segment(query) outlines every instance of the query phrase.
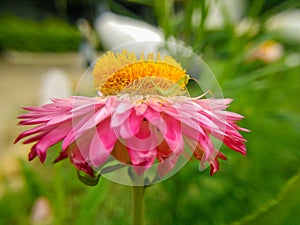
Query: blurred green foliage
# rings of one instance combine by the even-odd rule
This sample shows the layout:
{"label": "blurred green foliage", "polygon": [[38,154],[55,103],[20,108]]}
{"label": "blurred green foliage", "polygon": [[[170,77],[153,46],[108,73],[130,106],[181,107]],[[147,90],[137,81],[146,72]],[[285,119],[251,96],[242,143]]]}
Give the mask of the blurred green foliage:
{"label": "blurred green foliage", "polygon": [[81,37],[76,27],[72,26],[61,20],[51,19],[46,20],[42,22],[38,22],[30,20],[26,20],[14,17],[2,17],[0,20],[0,49],[9,50],[23,51],[40,52],[58,52],[77,51]]}
{"label": "blurred green foliage", "polygon": [[[300,141],[300,106],[298,98],[300,87],[300,64],[292,64],[288,63],[292,55],[299,54],[300,47],[294,44],[282,42],[273,34],[265,31],[264,23],[271,15],[295,5],[297,1],[287,1],[265,9],[264,2],[254,1],[249,5],[246,14],[250,16],[257,16],[255,19],[260,25],[255,35],[248,33],[238,36],[233,24],[227,23],[222,30],[215,31],[205,29],[204,22],[209,9],[205,5],[205,1],[172,1],[164,0],[162,6],[160,1],[145,1],[153,8],[159,26],[163,27],[167,34],[183,40],[204,58],[217,77],[225,96],[235,99],[229,110],[237,112],[246,117],[240,124],[252,131],[243,135],[247,140],[248,157],[243,157],[223,146],[223,150],[228,157],[228,161],[222,161],[220,171],[211,178],[207,170],[201,173],[197,172],[198,162],[190,161],[182,170],[170,179],[146,188],[146,224],[161,225],[169,224],[178,225],[186,224],[201,225],[263,225],[267,224],[278,225],[300,225],[300,178]],[[102,177],[97,187],[86,187],[77,180],[75,170],[67,161],[51,166],[51,154],[58,154],[57,145],[51,152],[45,165],[22,163],[23,169],[24,188],[17,192],[10,190],[8,185],[4,196],[0,198],[0,224],[29,225],[29,217],[34,200],[39,196],[46,196],[52,205],[55,217],[54,224],[103,224],[107,225],[120,224],[129,225],[131,221],[131,188],[108,182]],[[266,62],[258,59],[248,60],[251,53],[266,40],[276,41],[284,47],[284,54],[275,62]],[[191,16],[195,7],[202,11],[202,21],[198,27],[192,27]],[[130,0],[136,4],[144,4],[141,0]],[[5,28],[0,26],[1,34]],[[164,13],[170,13],[166,18]]]}

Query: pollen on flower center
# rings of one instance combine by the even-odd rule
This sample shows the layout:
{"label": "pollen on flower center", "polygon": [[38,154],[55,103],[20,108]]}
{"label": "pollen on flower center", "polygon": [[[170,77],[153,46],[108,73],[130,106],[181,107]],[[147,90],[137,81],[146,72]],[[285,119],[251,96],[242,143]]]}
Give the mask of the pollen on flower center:
{"label": "pollen on flower center", "polygon": [[93,73],[95,82],[96,88],[100,90],[103,95],[114,95],[118,94],[123,90],[134,83],[136,84],[141,82],[136,82],[147,78],[151,79],[151,82],[164,81],[162,86],[158,85],[158,87],[170,87],[171,85],[178,84],[183,89],[186,83],[179,84],[180,80],[186,77],[186,71],[170,56],[161,57],[160,53],[157,53],[155,58],[154,53],[149,53],[146,58],[143,53],[141,54],[139,60],[136,55],[125,50],[120,53],[109,52],[99,58],[95,65]]}

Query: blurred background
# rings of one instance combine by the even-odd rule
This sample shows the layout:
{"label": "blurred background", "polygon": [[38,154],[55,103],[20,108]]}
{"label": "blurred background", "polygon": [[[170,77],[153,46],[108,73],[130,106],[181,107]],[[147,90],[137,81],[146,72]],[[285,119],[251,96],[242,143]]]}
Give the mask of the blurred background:
{"label": "blurred background", "polygon": [[170,179],[146,189],[146,225],[182,224],[205,225],[258,225],[262,224],[295,225],[300,224],[300,106],[299,102],[300,82],[300,4],[298,0],[195,0],[53,0],[41,1],[37,0],[9,1],[0,0],[0,153],[0,225],[53,224],[102,224],[131,224],[131,189],[102,179],[96,187],[88,187],[77,180],[75,168],[66,160],[53,166],[52,162],[59,151],[59,146],[53,147],[45,164],[41,165],[40,161],[26,162],[30,146],[13,143],[15,136],[25,128],[17,126],[17,116],[23,112],[20,106],[39,105],[48,101],[49,97],[65,97],[74,94],[78,82],[88,65],[104,51],[128,42],[147,40],[168,40],[185,46],[201,56],[216,75],[225,96],[235,99],[230,109],[246,116],[240,125],[252,131],[243,135],[248,141],[246,158],[223,147],[229,161],[222,161],[220,171],[211,178],[208,170],[199,173],[197,161],[191,161],[178,173]]}

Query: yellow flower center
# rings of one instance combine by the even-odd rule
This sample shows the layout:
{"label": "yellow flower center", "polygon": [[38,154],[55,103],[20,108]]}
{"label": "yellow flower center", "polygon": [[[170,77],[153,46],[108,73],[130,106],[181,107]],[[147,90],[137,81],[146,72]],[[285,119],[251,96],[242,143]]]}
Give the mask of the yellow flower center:
{"label": "yellow flower center", "polygon": [[104,95],[116,95],[120,93],[126,93],[129,91],[134,94],[133,89],[139,88],[143,93],[153,93],[153,89],[157,89],[160,91],[166,90],[175,85],[183,89],[187,83],[188,79],[187,79],[186,71],[170,56],[161,57],[160,53],[157,53],[155,58],[154,53],[149,53],[146,58],[142,53],[139,58],[133,53],[124,50],[120,53],[109,52],[99,58],[95,65],[93,72],[96,88]]}

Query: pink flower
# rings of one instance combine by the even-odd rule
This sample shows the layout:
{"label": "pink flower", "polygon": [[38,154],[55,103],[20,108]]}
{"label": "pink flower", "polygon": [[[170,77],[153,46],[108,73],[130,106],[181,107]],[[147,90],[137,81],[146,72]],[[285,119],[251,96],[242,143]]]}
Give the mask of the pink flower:
{"label": "pink flower", "polygon": [[[28,113],[20,116],[20,125],[35,125],[35,127],[23,132],[17,137],[16,141],[29,137],[23,144],[34,143],[29,154],[29,161],[38,156],[41,162],[45,161],[48,149],[56,143],[61,142],[61,152],[55,162],[68,158],[77,169],[93,177],[107,170],[109,162],[113,159],[121,165],[132,167],[137,174],[141,175],[151,167],[155,166],[159,176],[163,177],[175,168],[180,157],[195,158],[199,160],[202,167],[209,162],[212,175],[219,169],[218,159],[227,159],[215,146],[212,139],[217,139],[235,151],[246,154],[245,140],[238,131],[248,131],[237,126],[236,122],[243,116],[225,110],[231,102],[231,99],[203,99],[199,97],[195,98],[177,94],[183,92],[187,81],[185,71],[171,57],[161,60],[158,54],[156,61],[152,60],[152,55],[148,56],[148,60],[144,60],[143,56],[138,61],[131,53],[123,52],[119,55],[108,53],[98,60],[94,70],[95,82],[102,95],[93,98],[76,96],[65,99],[52,99],[52,103],[37,107],[28,107],[24,108]],[[122,59],[122,63],[115,67],[111,64],[107,64],[105,69],[101,69],[110,57],[113,64]],[[164,64],[160,62],[168,62]]]}

